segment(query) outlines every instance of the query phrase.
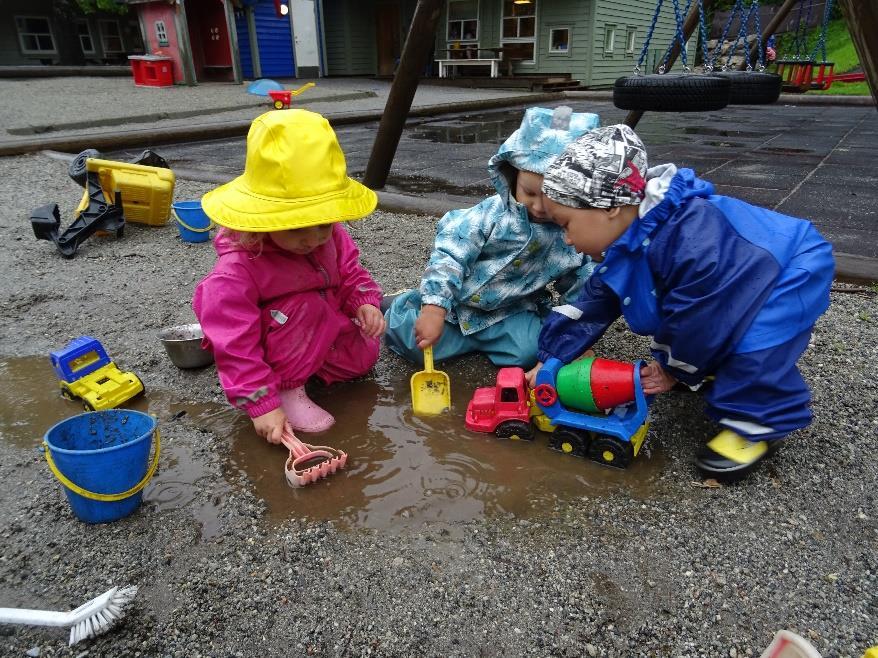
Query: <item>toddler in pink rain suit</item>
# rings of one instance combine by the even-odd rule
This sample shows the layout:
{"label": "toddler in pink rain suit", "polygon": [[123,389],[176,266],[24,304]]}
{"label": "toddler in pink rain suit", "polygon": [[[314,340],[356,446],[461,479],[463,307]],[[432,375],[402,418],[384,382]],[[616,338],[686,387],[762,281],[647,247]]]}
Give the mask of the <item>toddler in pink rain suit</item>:
{"label": "toddler in pink rain suit", "polygon": [[231,404],[249,413],[258,435],[278,444],[286,421],[299,431],[319,432],[332,425],[334,418],[308,398],[303,384],[314,375],[327,384],[363,376],[376,362],[385,325],[380,309],[381,289],[359,262],[359,250],[340,222],[362,218],[374,210],[377,200],[373,191],[347,177],[343,153],[328,122],[321,115],[303,110],[286,110],[267,113],[254,120],[247,137],[247,159],[244,175],[204,195],[201,205],[214,222],[223,227],[215,241],[218,259],[212,271],[196,287],[192,305],[215,357],[220,382]]}

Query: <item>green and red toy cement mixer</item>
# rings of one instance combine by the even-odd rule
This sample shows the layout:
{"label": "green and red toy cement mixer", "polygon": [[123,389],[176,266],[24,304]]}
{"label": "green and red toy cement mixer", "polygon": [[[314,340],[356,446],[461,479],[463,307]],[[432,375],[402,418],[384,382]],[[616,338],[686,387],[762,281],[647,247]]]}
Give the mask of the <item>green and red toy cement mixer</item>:
{"label": "green and red toy cement mixer", "polygon": [[479,432],[492,432],[502,438],[530,439],[534,437],[531,421],[541,430],[551,432],[550,447],[563,452],[589,458],[600,463],[621,468],[627,467],[639,451],[647,432],[648,399],[643,392],[640,380],[641,362],[622,362],[593,357],[586,357],[566,365],[556,359],[549,359],[538,372],[535,388],[529,392],[522,368],[503,368],[498,372],[496,386],[477,389],[467,408],[465,424],[468,429]]}

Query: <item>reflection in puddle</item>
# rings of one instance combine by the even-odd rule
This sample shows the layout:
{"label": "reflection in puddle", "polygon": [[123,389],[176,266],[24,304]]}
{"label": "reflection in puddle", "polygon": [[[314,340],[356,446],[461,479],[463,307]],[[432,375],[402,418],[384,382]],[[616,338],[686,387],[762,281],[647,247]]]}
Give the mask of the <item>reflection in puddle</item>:
{"label": "reflection in puddle", "polygon": [[[316,388],[312,397],[336,416],[337,424],[320,435],[300,435],[302,441],[328,445],[348,452],[348,468],[299,490],[288,487],[284,474],[287,449],[269,444],[255,435],[250,418],[226,405],[179,402],[166,393],[148,389],[147,397],[132,401],[130,406],[157,416],[163,425],[163,448],[160,471],[145,491],[144,500],[160,509],[188,508],[201,523],[205,537],[217,534],[220,499],[233,489],[226,481],[209,483],[216,497],[206,501],[202,493],[207,473],[196,449],[174,441],[174,419],[185,412],[187,421],[231,443],[231,462],[248,476],[256,495],[266,501],[271,519],[302,518],[333,521],[344,528],[398,529],[418,527],[425,522],[444,524],[495,516],[534,517],[550,513],[556,503],[586,495],[593,497],[623,486],[636,497],[648,497],[663,459],[646,448],[627,471],[619,471],[547,449],[547,437],[539,432],[534,442],[502,441],[491,435],[471,433],[463,428],[464,410],[475,387],[491,383],[496,370],[474,358],[443,364],[452,381],[452,409],[449,415],[422,419],[412,415],[408,379],[411,372],[379,375],[376,379]],[[80,411],[80,407],[57,396],[55,376],[46,358],[30,357],[0,361],[0,374],[6,383],[0,401],[0,437],[21,447],[36,446],[50,425]]]}
{"label": "reflection in puddle", "polygon": [[[234,436],[233,456],[254,482],[257,495],[267,501],[271,518],[282,519],[300,515],[311,519],[332,519],[343,527],[383,529],[418,526],[425,522],[449,523],[499,515],[530,517],[548,513],[557,501],[598,494],[620,486],[631,488],[634,495],[648,496],[653,478],[662,466],[660,457],[643,453],[627,471],[620,471],[548,450],[546,435],[539,434],[534,442],[502,441],[491,435],[471,433],[463,429],[463,413],[476,384],[490,382],[495,370],[486,367],[475,376],[465,360],[442,365],[452,380],[452,411],[449,415],[427,418],[412,416],[407,376],[349,383],[314,391],[313,398],[335,415],[338,423],[322,435],[300,435],[303,441],[330,445],[349,453],[347,469],[301,489],[289,489],[283,474],[286,449],[266,444],[255,436],[247,419],[240,414],[228,433]],[[217,426],[217,412],[208,412],[207,419],[195,414],[193,422]]]}
{"label": "reflection in puddle", "polygon": [[484,143],[502,144],[519,126],[523,115],[523,110],[511,113],[493,114],[427,122],[420,124],[408,132],[407,136],[416,139],[422,139],[439,143],[457,143],[461,144]]}
{"label": "reflection in puddle", "polygon": [[404,176],[389,175],[384,190],[391,192],[418,195],[434,194],[438,193],[463,197],[480,198],[491,194],[494,190],[493,186],[486,182],[480,185],[458,186],[439,179],[416,175]]}

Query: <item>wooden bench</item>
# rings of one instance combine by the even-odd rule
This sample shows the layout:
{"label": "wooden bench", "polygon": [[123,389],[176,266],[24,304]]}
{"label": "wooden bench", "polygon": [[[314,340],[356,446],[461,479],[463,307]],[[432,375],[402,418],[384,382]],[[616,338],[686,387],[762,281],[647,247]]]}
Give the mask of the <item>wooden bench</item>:
{"label": "wooden bench", "polygon": [[533,47],[528,48],[527,44],[508,43],[503,46],[492,50],[502,59],[506,66],[506,75],[512,78],[514,65],[520,61],[529,61],[533,59]]}
{"label": "wooden bench", "polygon": [[495,78],[499,77],[499,64],[502,58],[496,57],[494,58],[479,58],[465,59],[459,58],[439,59],[435,60],[438,65],[438,74],[439,78],[447,78],[450,67],[454,73],[453,67],[462,66],[490,66],[490,77]]}

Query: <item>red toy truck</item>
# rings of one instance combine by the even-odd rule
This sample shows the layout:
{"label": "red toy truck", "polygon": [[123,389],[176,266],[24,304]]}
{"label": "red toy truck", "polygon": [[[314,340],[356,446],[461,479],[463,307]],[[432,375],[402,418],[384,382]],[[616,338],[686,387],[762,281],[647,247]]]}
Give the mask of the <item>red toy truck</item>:
{"label": "red toy truck", "polygon": [[533,439],[533,429],[530,422],[532,412],[523,369],[513,367],[501,369],[498,373],[495,386],[478,388],[475,392],[467,408],[465,423],[466,428],[477,432],[494,433],[500,438],[508,438],[529,440]]}

